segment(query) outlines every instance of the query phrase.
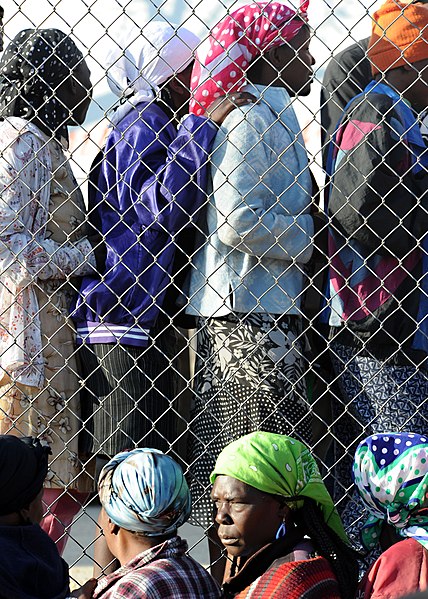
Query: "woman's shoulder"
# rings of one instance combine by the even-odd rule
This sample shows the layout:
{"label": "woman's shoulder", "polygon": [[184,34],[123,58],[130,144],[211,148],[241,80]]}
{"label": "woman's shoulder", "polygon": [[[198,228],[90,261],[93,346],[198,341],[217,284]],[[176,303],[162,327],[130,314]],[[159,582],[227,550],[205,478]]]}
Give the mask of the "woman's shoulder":
{"label": "woman's shoulder", "polygon": [[390,114],[395,114],[394,103],[393,99],[384,93],[378,93],[373,91],[366,94],[358,94],[350,103],[347,110],[347,115],[352,119],[364,120],[384,121],[386,116]]}
{"label": "woman's shoulder", "polygon": [[257,597],[283,599],[299,599],[303,596],[307,599],[319,599],[321,588],[323,599],[339,599],[340,595],[337,580],[328,561],[315,553],[311,542],[303,538],[299,539],[296,533],[297,542],[290,544],[287,536],[264,547],[251,557],[238,573],[224,583],[225,596],[243,599],[247,597]]}
{"label": "woman's shoulder", "polygon": [[222,130],[226,130],[230,132],[240,126],[251,127],[263,133],[269,133],[269,126],[277,119],[268,105],[264,102],[259,100],[257,102],[239,107],[231,111],[231,112],[226,118],[220,128]]}
{"label": "woman's shoulder", "polygon": [[358,599],[378,599],[385,596],[400,596],[418,590],[421,582],[428,580],[428,551],[415,539],[410,538],[398,542],[386,550],[372,565],[360,583],[357,595]]}
{"label": "woman's shoulder", "polygon": [[112,129],[112,131],[118,131],[122,133],[133,129],[134,128],[150,128],[158,123],[164,125],[168,123],[170,119],[166,113],[154,100],[150,102],[143,102],[139,103],[130,110]]}
{"label": "woman's shoulder", "polygon": [[277,560],[255,581],[248,587],[236,595],[234,599],[242,599],[255,596],[267,599],[299,599],[303,596],[308,599],[319,599],[321,590],[323,599],[340,599],[340,594],[338,584],[333,572],[327,560],[319,556],[308,560],[286,561],[281,558]]}
{"label": "woman's shoulder", "polygon": [[379,563],[381,566],[387,565],[395,568],[397,567],[401,569],[407,568],[406,560],[410,557],[413,559],[428,557],[428,550],[423,545],[413,538],[406,538],[394,544],[381,554],[375,564]]}
{"label": "woman's shoulder", "polygon": [[123,146],[128,146],[131,150],[131,146],[137,144],[142,147],[150,146],[150,142],[156,139],[165,140],[169,143],[171,136],[175,137],[176,133],[166,113],[154,102],[138,104],[133,108],[118,122],[112,126],[106,140],[106,149],[120,147],[123,151]]}
{"label": "woman's shoulder", "polygon": [[42,132],[34,125],[25,119],[18,117],[7,117],[0,122],[0,148],[5,149],[19,139],[23,139],[32,146],[41,146],[45,140]]}

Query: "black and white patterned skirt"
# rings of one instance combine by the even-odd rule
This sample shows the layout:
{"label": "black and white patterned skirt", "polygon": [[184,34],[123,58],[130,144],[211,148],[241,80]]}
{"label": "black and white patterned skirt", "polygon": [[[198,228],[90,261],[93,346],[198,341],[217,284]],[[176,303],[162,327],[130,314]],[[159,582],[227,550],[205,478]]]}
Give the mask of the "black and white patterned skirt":
{"label": "black and white patterned skirt", "polygon": [[212,513],[209,476],[213,469],[218,454],[231,441],[256,430],[262,430],[294,436],[307,443],[311,442],[311,420],[306,396],[304,346],[305,342],[300,318],[296,316],[277,317],[259,313],[248,315],[235,313],[222,318],[200,319],[198,323],[197,354],[194,389],[194,404],[190,420],[189,465],[190,479],[193,502],[193,522],[206,528],[212,523]]}

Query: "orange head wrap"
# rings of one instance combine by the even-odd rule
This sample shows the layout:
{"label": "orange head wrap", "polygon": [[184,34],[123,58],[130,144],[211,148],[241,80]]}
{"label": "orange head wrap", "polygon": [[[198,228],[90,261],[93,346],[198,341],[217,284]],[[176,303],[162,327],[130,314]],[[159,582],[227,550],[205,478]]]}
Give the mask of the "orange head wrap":
{"label": "orange head wrap", "polygon": [[428,59],[428,5],[419,3],[410,3],[388,0],[374,13],[372,32],[368,48],[368,56],[371,62],[373,75],[382,72],[421,60]]}

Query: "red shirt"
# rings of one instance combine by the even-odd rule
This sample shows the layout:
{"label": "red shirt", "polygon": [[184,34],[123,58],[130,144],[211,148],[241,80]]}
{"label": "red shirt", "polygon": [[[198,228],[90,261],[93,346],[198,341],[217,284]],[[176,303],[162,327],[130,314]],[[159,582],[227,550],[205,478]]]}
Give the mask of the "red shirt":
{"label": "red shirt", "polygon": [[428,551],[416,540],[409,538],[394,544],[377,559],[361,581],[355,599],[394,599],[413,592],[428,589]]}

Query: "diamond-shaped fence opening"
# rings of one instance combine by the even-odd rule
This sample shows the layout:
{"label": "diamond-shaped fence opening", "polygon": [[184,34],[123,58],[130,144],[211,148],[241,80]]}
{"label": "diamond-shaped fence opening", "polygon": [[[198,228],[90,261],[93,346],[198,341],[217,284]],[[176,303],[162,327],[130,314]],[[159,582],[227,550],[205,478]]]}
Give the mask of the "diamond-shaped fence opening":
{"label": "diamond-shaped fence opening", "polygon": [[[65,552],[74,581],[88,579],[94,565],[99,574],[109,561],[99,526],[96,484],[102,466],[119,451],[151,446],[170,454],[185,470],[193,498],[191,521],[181,532],[188,538],[191,555],[219,575],[222,547],[213,527],[210,474],[221,450],[230,442],[256,429],[289,435],[304,441],[314,454],[351,539],[356,543],[364,514],[350,475],[357,442],[374,433],[409,431],[422,434],[428,430],[427,321],[427,156],[422,119],[428,77],[419,45],[427,37],[421,25],[406,49],[394,38],[397,23],[413,27],[402,4],[392,24],[376,30],[367,50],[378,2],[311,2],[307,24],[303,6],[279,2],[98,0],[88,1],[8,0],[4,3],[4,49],[0,65],[0,270],[0,433],[38,437],[53,449],[46,481],[44,528]],[[388,67],[380,56],[386,44],[394,56]]]}

